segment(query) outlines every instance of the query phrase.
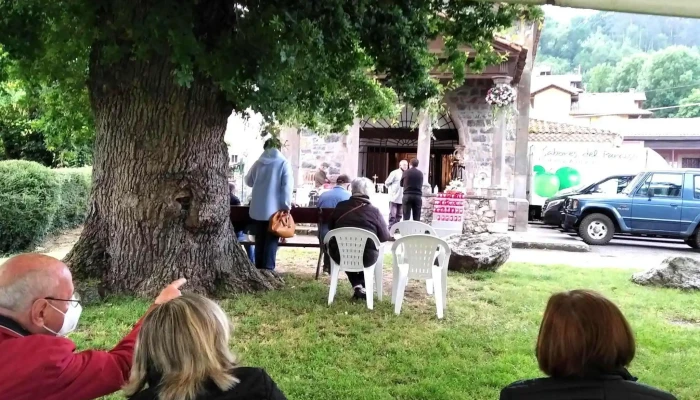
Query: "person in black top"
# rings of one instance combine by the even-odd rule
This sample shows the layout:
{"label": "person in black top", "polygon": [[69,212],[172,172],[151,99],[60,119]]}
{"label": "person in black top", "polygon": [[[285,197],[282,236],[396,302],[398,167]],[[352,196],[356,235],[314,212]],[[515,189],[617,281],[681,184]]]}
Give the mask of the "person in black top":
{"label": "person in black top", "polygon": [[409,220],[420,221],[422,202],[422,195],[424,176],[423,172],[417,169],[419,162],[417,159],[413,158],[410,162],[411,167],[403,173],[400,184],[403,189],[403,220]]}
{"label": "person in black top", "polygon": [[[246,225],[234,225],[234,232],[239,242],[247,241],[246,234]],[[240,206],[241,202],[239,198],[235,195],[235,185],[229,181],[229,190],[230,206]],[[247,244],[244,247],[248,256],[249,260],[255,265],[255,246]]]}
{"label": "person in black top", "polygon": [[[351,184],[351,198],[338,203],[328,222],[329,230],[347,227],[360,228],[376,234],[380,242],[386,242],[391,238],[386,223],[378,208],[372,205],[368,194],[374,190],[374,184],[367,178],[356,178]],[[364,272],[346,272],[354,291],[353,299],[366,299]],[[363,264],[365,268],[376,263],[379,256],[379,252],[374,243],[368,240],[364,250],[363,259]],[[336,263],[340,263],[340,254],[337,242],[334,237],[328,244],[328,254]]]}
{"label": "person in black top", "polygon": [[133,364],[128,384],[124,387],[124,393],[131,400],[286,400],[285,396],[264,369],[240,367],[229,348],[231,329],[227,315],[215,302],[200,295],[185,294],[155,308],[144,318],[134,352]]}
{"label": "person in black top", "polygon": [[674,395],[639,383],[627,370],[635,355],[635,341],[631,328],[621,312],[611,301],[598,293],[586,290],[574,290],[553,295],[549,300],[541,324],[536,347],[536,356],[541,370],[550,377],[516,382],[501,390],[500,400],[613,400],[675,400]]}

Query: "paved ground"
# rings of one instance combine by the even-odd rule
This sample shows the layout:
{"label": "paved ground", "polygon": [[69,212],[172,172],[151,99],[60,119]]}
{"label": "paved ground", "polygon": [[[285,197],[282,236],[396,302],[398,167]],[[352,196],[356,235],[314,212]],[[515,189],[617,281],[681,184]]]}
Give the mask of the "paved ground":
{"label": "paved ground", "polygon": [[[559,251],[519,249],[513,249],[510,261],[521,262],[532,262],[542,264],[563,264],[584,267],[612,267],[645,269],[659,264],[666,258],[672,256],[679,256],[700,257],[700,252],[695,251],[679,240],[617,236],[608,246],[591,246],[589,253],[574,253]],[[531,225],[529,229],[542,234],[561,236],[562,240],[573,241],[581,241],[575,233],[565,233],[557,229],[544,227],[540,225]]]}

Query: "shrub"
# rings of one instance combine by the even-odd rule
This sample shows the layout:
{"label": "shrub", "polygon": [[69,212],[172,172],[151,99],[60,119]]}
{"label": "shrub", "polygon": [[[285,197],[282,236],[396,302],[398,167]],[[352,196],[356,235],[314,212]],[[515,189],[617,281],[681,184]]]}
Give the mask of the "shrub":
{"label": "shrub", "polygon": [[5,253],[24,250],[40,241],[52,227],[58,206],[59,194],[59,183],[54,172],[36,162],[16,160],[0,162],[0,253]]}
{"label": "shrub", "polygon": [[91,184],[91,168],[67,168],[54,170],[59,182],[59,196],[57,212],[53,222],[52,231],[56,231],[64,229],[70,229],[80,225],[83,223],[87,213]]}

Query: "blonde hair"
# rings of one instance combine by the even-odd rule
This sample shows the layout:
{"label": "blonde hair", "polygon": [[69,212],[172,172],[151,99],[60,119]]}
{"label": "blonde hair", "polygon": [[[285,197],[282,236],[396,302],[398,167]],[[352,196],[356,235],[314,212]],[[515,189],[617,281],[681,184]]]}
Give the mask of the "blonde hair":
{"label": "blonde hair", "polygon": [[[124,389],[126,396],[132,396],[145,388],[149,383],[158,385],[158,400],[193,400],[211,382],[224,392],[239,382],[230,372],[238,365],[229,347],[231,328],[225,312],[213,301],[202,296],[193,294],[186,294],[159,306],[145,317],[136,344],[130,378]],[[155,377],[148,374],[159,374],[160,382],[152,382]]]}

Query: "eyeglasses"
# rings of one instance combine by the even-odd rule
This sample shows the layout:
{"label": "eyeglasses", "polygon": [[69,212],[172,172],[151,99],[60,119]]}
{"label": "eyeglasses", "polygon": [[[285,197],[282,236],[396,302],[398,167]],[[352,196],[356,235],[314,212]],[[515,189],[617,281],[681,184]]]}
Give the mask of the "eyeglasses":
{"label": "eyeglasses", "polygon": [[73,294],[72,299],[62,299],[50,297],[47,297],[44,299],[49,300],[67,302],[69,302],[69,306],[73,308],[77,308],[81,303],[81,298],[80,296],[77,292]]}

